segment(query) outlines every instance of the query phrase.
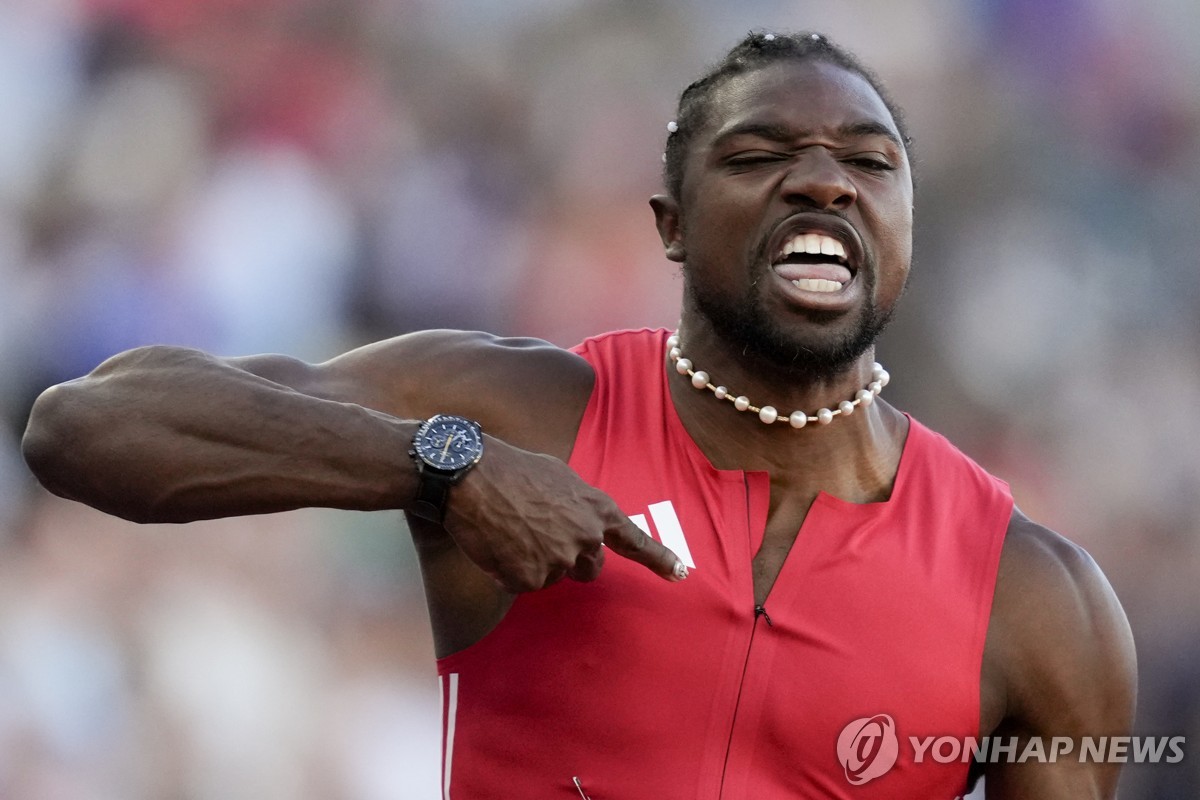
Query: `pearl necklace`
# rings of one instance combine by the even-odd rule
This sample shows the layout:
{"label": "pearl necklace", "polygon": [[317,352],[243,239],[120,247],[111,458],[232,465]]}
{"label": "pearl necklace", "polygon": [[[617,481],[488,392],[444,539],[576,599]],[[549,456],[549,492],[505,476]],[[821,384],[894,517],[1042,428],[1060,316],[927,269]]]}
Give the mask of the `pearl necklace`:
{"label": "pearl necklace", "polygon": [[824,425],[829,424],[837,416],[850,416],[858,406],[869,407],[890,380],[889,373],[877,362],[873,365],[871,381],[864,388],[857,391],[853,400],[842,400],[836,409],[822,408],[812,415],[798,410],[784,417],[772,406],[755,407],[746,396],[736,396],[724,386],[712,384],[708,373],[694,369],[691,361],[683,356],[680,346],[680,339],[677,333],[667,338],[668,355],[678,373],[690,377],[693,388],[710,390],[720,400],[729,400],[738,411],[753,411],[762,422],[768,424],[786,421],[794,428],[804,428],[810,421]]}

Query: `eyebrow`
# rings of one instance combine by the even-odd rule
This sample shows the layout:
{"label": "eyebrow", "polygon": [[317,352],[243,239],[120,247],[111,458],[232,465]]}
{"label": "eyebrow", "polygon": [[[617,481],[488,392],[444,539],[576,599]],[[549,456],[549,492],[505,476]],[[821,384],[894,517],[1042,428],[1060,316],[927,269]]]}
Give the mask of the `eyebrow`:
{"label": "eyebrow", "polygon": [[[729,140],[739,136],[753,136],[775,142],[785,143],[811,135],[810,131],[796,131],[779,124],[756,122],[748,122],[736,126],[720,134],[714,141],[714,146],[720,146]],[[846,139],[861,138],[873,136],[881,136],[889,140],[899,149],[904,150],[904,144],[893,131],[881,122],[873,121],[864,121],[843,126],[833,131],[836,137]]]}

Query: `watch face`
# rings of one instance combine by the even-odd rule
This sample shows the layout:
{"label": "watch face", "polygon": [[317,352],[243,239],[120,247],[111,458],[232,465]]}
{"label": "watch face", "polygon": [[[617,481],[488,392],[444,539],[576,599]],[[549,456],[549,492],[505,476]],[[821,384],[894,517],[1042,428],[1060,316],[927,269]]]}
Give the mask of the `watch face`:
{"label": "watch face", "polygon": [[483,445],[481,431],[476,423],[461,417],[443,415],[432,418],[423,424],[414,441],[414,450],[424,463],[438,470],[455,471],[473,464],[481,458]]}

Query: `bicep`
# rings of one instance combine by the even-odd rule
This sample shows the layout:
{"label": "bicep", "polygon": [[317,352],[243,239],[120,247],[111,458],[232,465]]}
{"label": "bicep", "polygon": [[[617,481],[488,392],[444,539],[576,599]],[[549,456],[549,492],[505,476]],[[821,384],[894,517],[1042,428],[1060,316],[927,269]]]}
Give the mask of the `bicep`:
{"label": "bicep", "polygon": [[[1136,699],[1136,663],[1132,636],[1125,614],[1104,575],[1086,552],[1051,532],[1022,519],[1010,532],[997,592],[996,607],[1003,615],[1003,638],[1008,712],[993,736],[1017,736],[1016,759],[988,765],[985,771],[988,798],[1109,798],[1115,795],[1120,764],[1096,763],[1098,759],[1082,756],[1084,739],[1130,735]],[[1069,752],[1050,760],[1054,738],[1071,740]],[[1047,757],[1041,757],[1035,739],[1040,740]]]}
{"label": "bicep", "polygon": [[287,356],[265,355],[226,359],[231,365],[310,396],[359,405],[403,419],[423,419],[438,413],[459,414],[479,421],[488,432],[521,447],[562,457],[568,454],[593,383],[591,366],[573,353],[535,339],[501,337],[479,332],[436,330],[405,335],[363,346],[320,364],[310,364]]}

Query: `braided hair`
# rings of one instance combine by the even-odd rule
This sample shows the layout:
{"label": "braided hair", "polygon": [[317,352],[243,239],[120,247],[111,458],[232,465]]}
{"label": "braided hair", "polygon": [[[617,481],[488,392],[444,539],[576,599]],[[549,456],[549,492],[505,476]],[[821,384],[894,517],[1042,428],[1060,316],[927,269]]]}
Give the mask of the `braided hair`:
{"label": "braided hair", "polygon": [[822,34],[810,32],[791,33],[751,32],[704,75],[689,85],[681,94],[675,119],[670,126],[663,159],[663,182],[668,193],[677,200],[681,197],[684,163],[692,137],[707,123],[710,103],[714,89],[729,79],[781,61],[821,61],[838,66],[863,78],[877,93],[891,114],[907,150],[912,147],[902,110],[889,95],[879,78],[852,54]]}

